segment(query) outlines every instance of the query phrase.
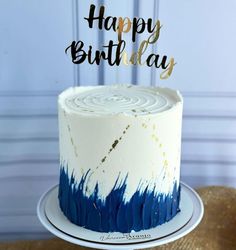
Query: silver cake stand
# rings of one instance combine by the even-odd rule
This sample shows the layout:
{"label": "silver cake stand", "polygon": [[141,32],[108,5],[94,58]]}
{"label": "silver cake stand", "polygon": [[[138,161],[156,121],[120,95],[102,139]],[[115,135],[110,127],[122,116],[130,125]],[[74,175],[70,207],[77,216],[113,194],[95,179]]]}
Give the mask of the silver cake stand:
{"label": "silver cake stand", "polygon": [[75,225],[68,220],[63,214],[60,209],[57,197],[58,191],[58,184],[43,194],[38,203],[37,210],[38,218],[46,229],[58,237],[69,242],[79,245],[92,248],[101,249],[136,249],[149,248],[169,243],[186,235],[192,231],[200,222],[203,216],[204,210],[202,201],[198,194],[191,188],[187,185],[181,182],[181,198],[180,207],[181,211],[170,221],[153,229],[136,232],[132,232],[127,234],[119,233],[103,233],[91,231]]}

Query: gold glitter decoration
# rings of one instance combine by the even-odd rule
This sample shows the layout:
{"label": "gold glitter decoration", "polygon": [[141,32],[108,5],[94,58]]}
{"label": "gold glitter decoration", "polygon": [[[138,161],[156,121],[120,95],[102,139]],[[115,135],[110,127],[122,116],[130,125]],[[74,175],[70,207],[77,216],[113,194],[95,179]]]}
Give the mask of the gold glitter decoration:
{"label": "gold glitter decoration", "polygon": [[96,168],[97,169],[104,163],[112,151],[115,150],[115,149],[120,141],[122,140],[122,138],[127,132],[130,127],[130,125],[127,125],[125,129],[124,129],[122,133],[123,135],[119,137],[118,141],[117,139],[116,139],[111,146],[111,147],[108,152],[107,155],[102,158],[100,163],[99,164]]}
{"label": "gold glitter decoration", "polygon": [[166,159],[164,162],[164,166],[168,166],[168,161]]}
{"label": "gold glitter decoration", "polygon": [[74,148],[76,157],[78,157],[77,147],[75,145]]}
{"label": "gold glitter decoration", "polygon": [[73,139],[71,137],[71,142],[73,146],[74,144]]}
{"label": "gold glitter decoration", "polygon": [[147,124],[143,123],[142,126],[142,127],[147,128]]}
{"label": "gold glitter decoration", "polygon": [[156,141],[154,142],[158,142],[159,141],[158,137],[154,134],[152,134],[152,139]]}
{"label": "gold glitter decoration", "polygon": [[[163,175],[168,178],[171,178],[173,174],[172,172],[174,171],[170,168],[167,158],[166,160],[166,152],[160,152],[161,156],[162,154],[163,159],[163,163],[161,172],[162,174],[164,170],[164,174]],[[151,137],[157,144],[159,140],[159,139],[155,133],[153,133],[152,132]],[[154,130],[156,129],[156,125],[154,123],[152,126],[153,131]],[[148,126],[144,123],[142,123],[142,127],[146,128]],[[159,148],[162,148],[163,146],[161,142],[160,144],[158,144]],[[159,152],[159,149],[158,150]],[[174,170],[175,172],[175,169]]]}
{"label": "gold glitter decoration", "polygon": [[152,175],[151,173],[153,180],[155,177],[155,175],[153,171],[152,170]]}
{"label": "gold glitter decoration", "polygon": [[[69,135],[70,135],[71,143],[74,149],[75,156],[78,158],[78,155],[77,148],[74,143],[73,138],[71,136],[71,129],[69,124],[67,123],[67,127]],[[67,122],[67,117],[65,110],[64,112],[64,116]]]}

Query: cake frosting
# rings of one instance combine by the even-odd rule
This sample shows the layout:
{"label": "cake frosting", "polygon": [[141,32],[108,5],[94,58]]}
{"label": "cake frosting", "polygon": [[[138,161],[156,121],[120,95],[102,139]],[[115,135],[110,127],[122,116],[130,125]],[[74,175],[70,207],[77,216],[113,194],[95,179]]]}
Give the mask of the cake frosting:
{"label": "cake frosting", "polygon": [[168,88],[135,86],[131,85],[112,85],[108,86],[84,87],[69,88],[58,97],[59,123],[60,161],[59,203],[62,211],[71,222],[91,230],[103,232],[129,232],[152,228],[172,219],[179,212],[180,188],[180,166],[182,113],[183,101],[179,92]]}

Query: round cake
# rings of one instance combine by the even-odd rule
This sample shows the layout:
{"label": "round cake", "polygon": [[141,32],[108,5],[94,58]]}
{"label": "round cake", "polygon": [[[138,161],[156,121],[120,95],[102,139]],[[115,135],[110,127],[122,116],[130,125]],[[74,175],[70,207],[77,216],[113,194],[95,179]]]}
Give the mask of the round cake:
{"label": "round cake", "polygon": [[66,90],[58,97],[59,120],[60,168],[59,192],[58,196],[60,207],[65,216],[74,224],[94,231],[105,232],[121,232],[125,233],[153,228],[170,220],[179,212],[180,192],[180,171],[181,137],[182,115],[183,101],[179,92],[168,88],[136,86],[132,85],[110,85],[106,86],[84,87],[74,87]]}

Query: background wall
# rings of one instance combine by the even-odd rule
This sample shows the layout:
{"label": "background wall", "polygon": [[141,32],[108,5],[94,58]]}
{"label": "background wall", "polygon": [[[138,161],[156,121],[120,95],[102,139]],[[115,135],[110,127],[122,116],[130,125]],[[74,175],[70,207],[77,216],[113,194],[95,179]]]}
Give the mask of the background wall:
{"label": "background wall", "polygon": [[182,180],[194,187],[205,185],[221,185],[236,186],[236,98],[236,71],[234,67],[236,36],[235,28],[236,20],[236,1],[230,0],[225,2],[217,0],[202,1],[192,0],[180,0],[175,2],[168,0],[160,0],[159,6],[157,0],[150,0],[150,5],[156,6],[151,10],[141,1],[134,6],[132,1],[127,1],[123,6],[119,0],[119,9],[115,0],[105,1],[108,10],[117,15],[135,15],[156,17],[158,13],[162,24],[161,36],[156,49],[161,54],[173,55],[177,62],[172,76],[167,81],[159,81],[159,76],[152,69],[118,68],[109,68],[102,64],[99,69],[85,64],[79,68],[72,65],[69,57],[64,54],[64,50],[73,39],[81,37],[87,43],[92,42],[98,45],[108,39],[108,34],[102,34],[97,31],[86,33],[80,22],[73,22],[77,16],[80,21],[88,9],[88,1],[45,0],[37,1],[1,0],[0,5],[0,170],[0,240],[23,238],[34,238],[45,237],[50,235],[40,224],[36,216],[36,204],[43,192],[58,182],[58,141],[57,118],[57,95],[64,89],[75,84],[89,85],[103,83],[108,84],[118,82],[134,82],[140,84],[154,84],[177,88],[183,92],[185,100],[183,127],[182,166]]}

